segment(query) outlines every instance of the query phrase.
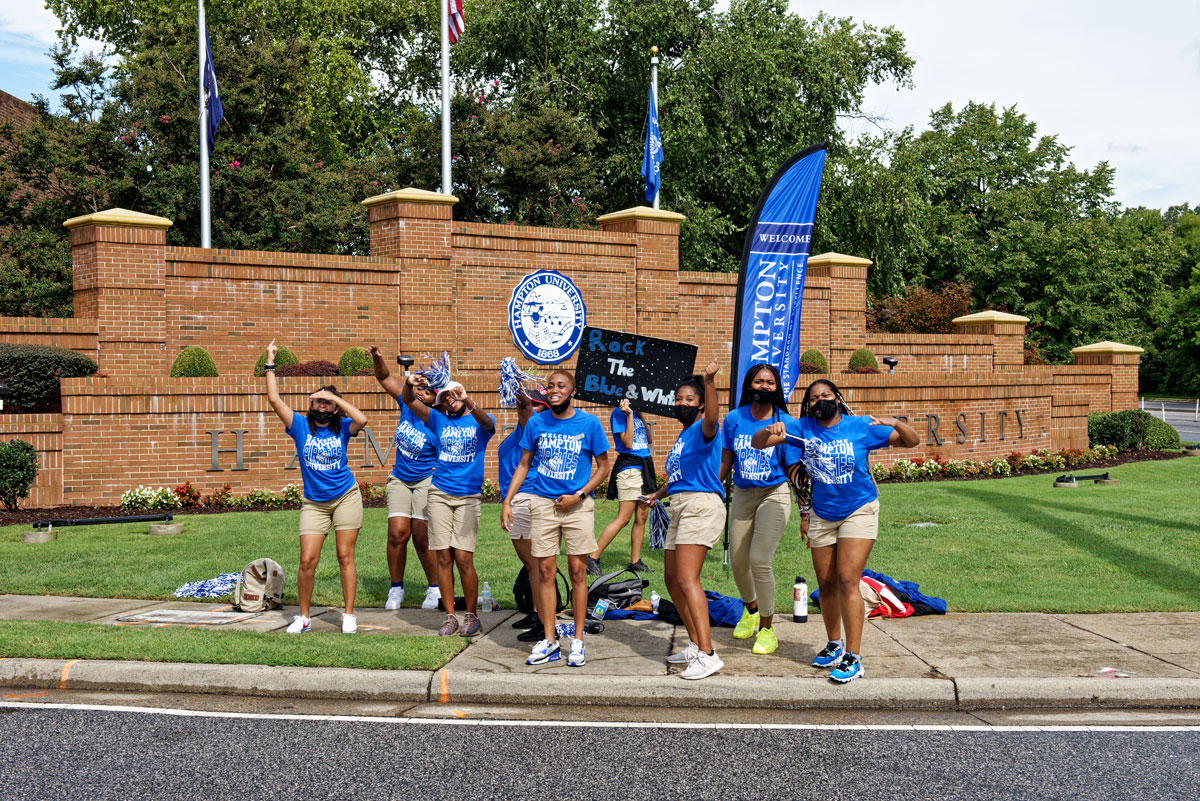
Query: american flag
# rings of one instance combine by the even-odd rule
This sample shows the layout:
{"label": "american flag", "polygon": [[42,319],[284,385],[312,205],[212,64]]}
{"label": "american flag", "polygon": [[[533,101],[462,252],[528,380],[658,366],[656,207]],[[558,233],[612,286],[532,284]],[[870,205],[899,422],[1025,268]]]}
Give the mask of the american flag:
{"label": "american flag", "polygon": [[463,4],[462,0],[447,0],[449,11],[449,37],[451,44],[455,44],[465,29],[465,21],[463,11]]}

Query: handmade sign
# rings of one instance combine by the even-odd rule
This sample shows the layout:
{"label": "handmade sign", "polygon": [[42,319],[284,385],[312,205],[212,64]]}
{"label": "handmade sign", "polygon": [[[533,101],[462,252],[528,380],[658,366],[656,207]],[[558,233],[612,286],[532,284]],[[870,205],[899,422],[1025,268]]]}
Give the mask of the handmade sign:
{"label": "handmade sign", "polygon": [[628,399],[632,407],[639,412],[670,417],[674,416],[675,391],[681,381],[693,375],[697,349],[694,345],[587,326],[583,332],[576,369],[576,396],[580,399],[617,407],[621,399]]}

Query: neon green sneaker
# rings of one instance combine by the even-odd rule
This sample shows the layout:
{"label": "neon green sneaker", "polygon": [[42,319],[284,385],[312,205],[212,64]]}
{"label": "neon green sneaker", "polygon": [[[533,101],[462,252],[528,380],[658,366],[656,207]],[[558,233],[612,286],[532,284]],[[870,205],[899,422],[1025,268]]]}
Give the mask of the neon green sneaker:
{"label": "neon green sneaker", "polygon": [[744,607],[743,615],[737,624],[732,635],[736,639],[748,639],[753,636],[759,628],[760,618],[760,613],[750,613]]}
{"label": "neon green sneaker", "polygon": [[778,647],[779,643],[773,627],[766,627],[759,630],[752,649],[752,653],[765,655],[773,653]]}

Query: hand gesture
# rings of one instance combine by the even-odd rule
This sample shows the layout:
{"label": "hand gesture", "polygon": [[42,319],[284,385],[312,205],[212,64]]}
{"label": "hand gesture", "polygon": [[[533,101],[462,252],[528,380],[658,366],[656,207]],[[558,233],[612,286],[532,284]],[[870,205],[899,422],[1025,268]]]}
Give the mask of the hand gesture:
{"label": "hand gesture", "polygon": [[895,427],[898,422],[895,417],[877,417],[869,414],[869,425],[885,425]]}
{"label": "hand gesture", "polygon": [[367,347],[368,354],[373,358],[381,355],[380,349],[376,345],[372,344]]}
{"label": "hand gesture", "polygon": [[510,532],[512,524],[513,518],[511,507],[508,501],[504,500],[502,503],[501,516],[500,514],[502,529],[506,532]]}
{"label": "hand gesture", "polygon": [[406,380],[410,386],[416,388],[427,387],[429,383],[428,378],[422,375],[416,373],[412,373],[407,376]]}
{"label": "hand gesture", "polygon": [[338,405],[339,398],[327,390],[319,390],[309,395],[310,400],[324,400]]}
{"label": "hand gesture", "polygon": [[767,427],[768,433],[772,436],[786,436],[786,424],[782,421],[778,421]]}
{"label": "hand gesture", "polygon": [[706,381],[710,381],[714,380],[716,375],[720,369],[720,365],[717,359],[715,358],[705,367],[704,376]]}
{"label": "hand gesture", "polygon": [[465,387],[460,386],[452,389],[448,392],[448,396],[465,404],[468,399],[468,394]]}
{"label": "hand gesture", "polygon": [[276,347],[274,338],[266,348],[267,354],[267,363],[273,364],[275,361],[275,357],[278,350],[277,345]]}
{"label": "hand gesture", "polygon": [[651,495],[640,495],[637,500],[644,508],[651,508],[659,502],[656,498]]}
{"label": "hand gesture", "polygon": [[621,399],[619,402],[618,407],[620,411],[626,414],[629,414],[631,410],[631,406],[628,399]]}
{"label": "hand gesture", "polygon": [[558,512],[565,513],[577,504],[581,502],[579,495],[560,495],[555,502],[555,507]]}

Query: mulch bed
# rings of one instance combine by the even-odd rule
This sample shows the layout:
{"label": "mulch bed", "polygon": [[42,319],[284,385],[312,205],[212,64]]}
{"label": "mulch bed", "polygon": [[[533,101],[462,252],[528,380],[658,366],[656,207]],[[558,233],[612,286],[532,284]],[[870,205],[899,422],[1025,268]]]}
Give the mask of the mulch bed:
{"label": "mulch bed", "polygon": [[[19,509],[15,511],[0,510],[0,527],[51,519],[87,519],[105,517],[124,517],[150,514],[154,511],[125,511],[116,506],[61,506],[53,508],[33,509]],[[1068,468],[1050,470],[1022,472],[1017,475],[1080,473],[1113,467],[1132,462],[1169,460],[1184,457],[1183,453],[1145,450],[1124,452],[1113,458]],[[175,510],[171,514],[218,514],[230,512],[296,510],[300,508],[298,504],[278,506],[222,507],[198,506]],[[920,481],[958,481],[1008,478],[1012,476],[937,476],[920,479]],[[386,498],[364,499],[364,508],[386,508]],[[914,481],[887,480],[878,483],[918,483]]]}

